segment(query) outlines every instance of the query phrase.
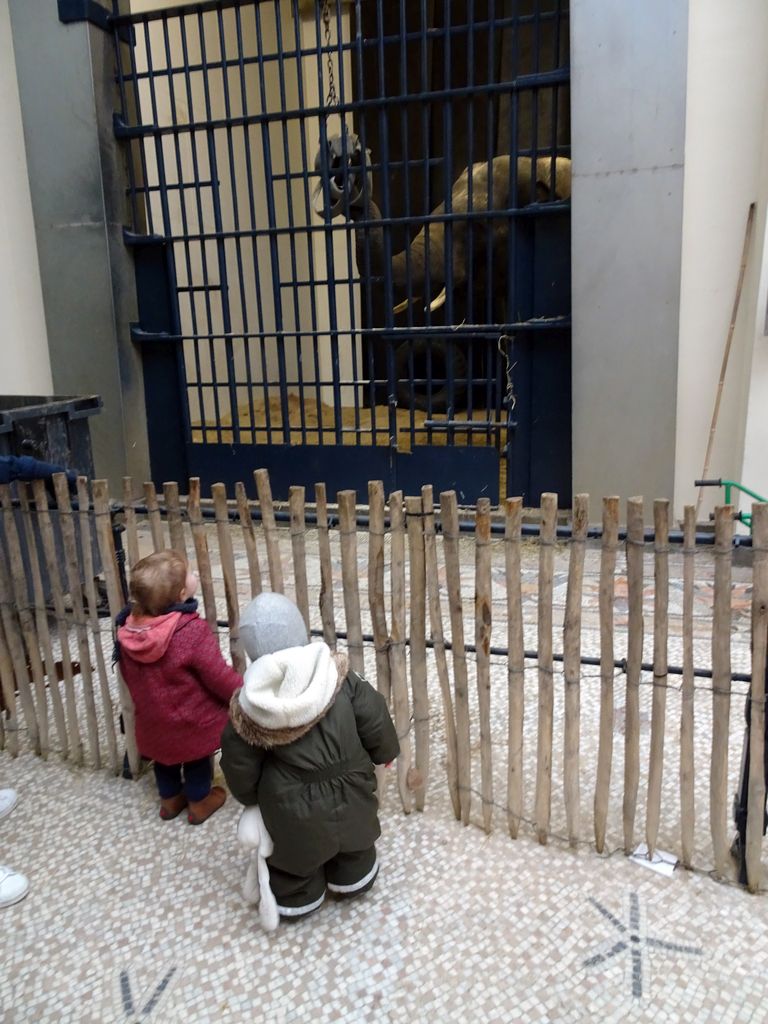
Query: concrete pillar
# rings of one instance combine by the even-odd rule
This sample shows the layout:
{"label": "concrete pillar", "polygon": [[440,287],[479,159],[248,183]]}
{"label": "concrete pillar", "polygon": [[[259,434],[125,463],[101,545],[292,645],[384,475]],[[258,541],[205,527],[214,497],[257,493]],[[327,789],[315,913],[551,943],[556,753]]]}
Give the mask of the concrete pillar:
{"label": "concrete pillar", "polygon": [[89,23],[61,24],[51,0],[9,0],[11,27],[15,54],[54,390],[61,394],[100,394],[104,404],[102,413],[91,420],[96,474],[107,476],[114,487],[125,472],[143,480],[149,471],[140,355],[129,340],[128,325],[136,316],[132,261],[122,242],[125,180],[112,130],[114,71],[112,36]]}

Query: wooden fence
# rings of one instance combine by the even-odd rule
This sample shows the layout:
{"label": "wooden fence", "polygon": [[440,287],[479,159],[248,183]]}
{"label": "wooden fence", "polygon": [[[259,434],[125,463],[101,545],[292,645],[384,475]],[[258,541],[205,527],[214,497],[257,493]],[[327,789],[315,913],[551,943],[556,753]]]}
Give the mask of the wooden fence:
{"label": "wooden fence", "polygon": [[[42,483],[1,488],[0,603],[1,746],[13,756],[22,748],[119,773],[125,752],[134,771],[139,768],[130,698],[110,661],[112,620],[124,603],[120,546],[129,566],[150,551],[171,547],[184,552],[201,575],[201,615],[226,637],[235,668],[246,666],[239,636],[239,607],[265,587],[293,595],[309,628],[332,646],[343,641],[353,668],[367,673],[390,703],[402,747],[396,771],[397,796],[406,814],[441,801],[464,825],[475,819],[489,833],[501,815],[512,839],[530,831],[544,845],[552,835],[606,852],[609,834],[629,854],[642,834],[650,852],[659,847],[660,831],[686,866],[707,867],[709,841],[716,874],[729,875],[729,786],[733,781],[739,717],[730,710],[734,679],[752,696],[747,863],[750,890],[760,887],[764,783],[763,769],[766,648],[768,629],[768,506],[754,506],[751,593],[751,673],[734,674],[731,665],[733,509],[717,508],[713,545],[696,534],[693,507],[686,508],[681,544],[671,547],[668,502],[654,501],[652,530],[646,523],[642,498],[629,500],[621,532],[619,499],[602,499],[602,526],[590,528],[589,498],[576,495],[568,527],[558,526],[557,496],[544,493],[539,513],[525,515],[520,498],[509,498],[496,513],[483,498],[472,514],[459,509],[455,492],[442,493],[437,507],[429,485],[417,496],[385,495],[381,482],[372,481],[364,505],[352,491],[342,491],[330,507],[324,484],[317,484],[308,509],[304,487],[293,487],[286,507],[275,508],[266,470],[254,472],[254,501],[240,483],[231,497],[219,483],[204,501],[199,480],[191,479],[184,497],[176,483],[164,484],[162,497],[147,483],[140,497],[129,478],[118,503],[111,501],[106,482],[79,479],[74,507],[64,477],[56,477],[54,504]],[[670,558],[681,560],[680,666],[669,666]],[[693,613],[697,570],[709,580],[711,614]],[[711,681],[693,663],[704,647],[711,655]],[[644,662],[645,621],[652,622],[652,662]],[[583,594],[591,580],[597,597],[594,612]],[[623,730],[623,773],[613,760]],[[696,837],[707,805],[708,837]],[[113,528],[116,517],[124,530],[116,551]],[[590,655],[583,640],[592,630],[596,643]]]}

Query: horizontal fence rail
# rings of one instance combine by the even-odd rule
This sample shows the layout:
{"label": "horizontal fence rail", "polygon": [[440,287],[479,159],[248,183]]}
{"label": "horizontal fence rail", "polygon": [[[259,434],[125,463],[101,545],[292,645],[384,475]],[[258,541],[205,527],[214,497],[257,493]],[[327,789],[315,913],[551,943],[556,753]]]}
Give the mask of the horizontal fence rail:
{"label": "horizontal fence rail", "polygon": [[[266,469],[229,492],[219,483],[203,496],[199,479],[138,487],[127,477],[118,500],[111,500],[106,482],[79,479],[72,495],[65,478],[0,488],[0,746],[12,756],[24,750],[96,769],[141,771],[129,694],[111,661],[112,621],[126,602],[131,566],[152,550],[180,550],[200,575],[200,610],[239,672],[246,666],[238,631],[240,608],[264,589],[286,593],[295,600],[313,636],[347,647],[351,665],[369,676],[390,704],[402,747],[392,784],[405,814],[432,808],[491,831],[502,824],[511,834],[631,853],[642,838],[650,851],[672,848],[684,865],[730,878],[730,800],[741,768],[739,833],[742,878],[753,892],[760,888],[765,777],[763,764],[768,585],[768,505],[754,504],[752,565],[736,568],[733,507],[718,507],[712,536],[696,532],[693,508],[686,508],[680,545],[674,546],[668,503],[603,498],[600,527],[590,526],[589,498],[578,494],[563,526],[555,494],[543,494],[541,510],[523,510],[520,498],[509,498],[497,512],[482,498],[471,517],[453,491],[386,494],[381,481],[371,481],[362,506],[355,491],[340,491],[331,504],[324,484],[292,488],[286,505],[275,504]],[[741,699],[748,697],[751,744],[740,761]],[[380,790],[387,799],[386,774],[380,771]]]}

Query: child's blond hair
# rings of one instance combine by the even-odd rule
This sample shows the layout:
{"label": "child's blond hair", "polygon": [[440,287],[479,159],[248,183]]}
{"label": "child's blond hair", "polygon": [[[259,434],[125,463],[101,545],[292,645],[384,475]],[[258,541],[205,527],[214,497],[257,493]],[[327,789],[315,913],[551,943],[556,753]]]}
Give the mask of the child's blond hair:
{"label": "child's blond hair", "polygon": [[130,583],[130,594],[135,614],[152,617],[163,614],[169,606],[177,602],[186,582],[188,564],[184,555],[174,550],[167,550],[154,553],[140,560],[132,569]]}

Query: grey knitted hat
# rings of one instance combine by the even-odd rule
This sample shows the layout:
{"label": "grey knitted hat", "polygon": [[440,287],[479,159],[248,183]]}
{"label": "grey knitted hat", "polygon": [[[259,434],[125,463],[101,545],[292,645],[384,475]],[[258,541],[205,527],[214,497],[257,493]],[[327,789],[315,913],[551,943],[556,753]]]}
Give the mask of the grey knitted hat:
{"label": "grey knitted hat", "polygon": [[304,646],[310,641],[302,615],[296,605],[286,597],[278,593],[264,592],[251,601],[244,609],[240,618],[240,635],[247,654],[254,661],[267,654],[293,647]]}

